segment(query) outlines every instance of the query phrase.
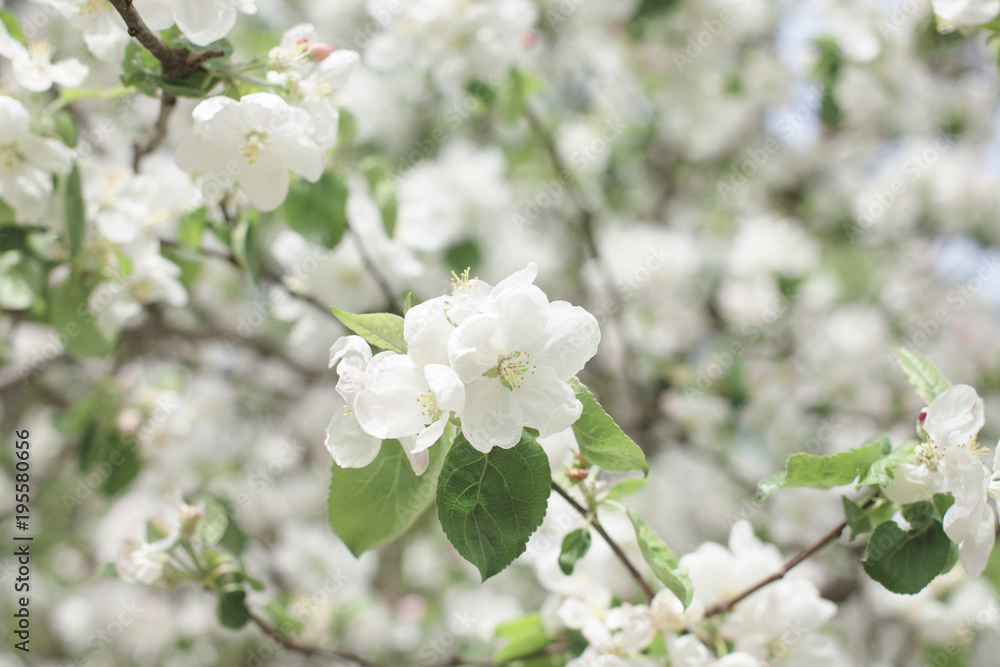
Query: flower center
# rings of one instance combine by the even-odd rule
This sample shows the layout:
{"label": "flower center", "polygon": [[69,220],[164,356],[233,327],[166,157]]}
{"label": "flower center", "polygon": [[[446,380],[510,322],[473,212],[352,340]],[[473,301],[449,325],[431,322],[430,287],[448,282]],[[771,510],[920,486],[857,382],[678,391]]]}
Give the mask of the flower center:
{"label": "flower center", "polygon": [[11,144],[4,146],[0,146],[0,169],[7,170],[11,169],[20,161],[16,144]]}
{"label": "flower center", "polygon": [[527,375],[534,374],[536,365],[530,363],[530,354],[522,351],[517,351],[505,356],[500,356],[496,371],[503,385],[513,392],[523,385]]}
{"label": "flower center", "polygon": [[102,0],[88,0],[80,7],[79,11],[81,15],[88,14],[94,12],[103,7],[106,3]]}
{"label": "flower center", "polygon": [[264,147],[264,142],[267,138],[267,134],[261,131],[253,130],[246,135],[245,142],[240,150],[249,165],[255,164],[261,156],[266,155]]}
{"label": "flower center", "polygon": [[[470,268],[466,268],[461,274],[456,274],[453,270],[451,273],[452,278],[451,283],[452,291],[453,295],[463,294],[468,292],[472,287],[470,284]],[[476,278],[472,278],[474,281]]]}
{"label": "flower center", "polygon": [[55,50],[53,45],[47,41],[44,40],[36,42],[32,42],[27,46],[31,59],[36,66],[48,64]]}
{"label": "flower center", "polygon": [[138,302],[145,303],[149,302],[154,297],[156,290],[154,283],[147,279],[141,279],[134,282],[130,288],[130,293]]}
{"label": "flower center", "polygon": [[442,412],[438,407],[436,403],[436,398],[428,391],[423,393],[416,399],[422,408],[421,412],[423,416],[427,418],[428,423],[436,420],[441,416]]}

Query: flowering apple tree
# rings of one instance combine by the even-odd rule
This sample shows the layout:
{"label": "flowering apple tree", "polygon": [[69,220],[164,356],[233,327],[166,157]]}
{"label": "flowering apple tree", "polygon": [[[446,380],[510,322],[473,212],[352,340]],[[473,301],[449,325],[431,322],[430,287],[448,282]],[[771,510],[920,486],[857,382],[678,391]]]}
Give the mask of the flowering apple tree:
{"label": "flowering apple tree", "polygon": [[339,3],[239,0],[34,0],[0,4],[0,419],[14,444],[1,454],[0,513],[18,551],[0,571],[11,653],[44,664],[350,664],[366,666],[711,667],[992,664],[1000,641],[999,430],[986,406],[1000,400],[1000,264],[998,132],[1000,0],[774,3],[758,0],[349,0]]}

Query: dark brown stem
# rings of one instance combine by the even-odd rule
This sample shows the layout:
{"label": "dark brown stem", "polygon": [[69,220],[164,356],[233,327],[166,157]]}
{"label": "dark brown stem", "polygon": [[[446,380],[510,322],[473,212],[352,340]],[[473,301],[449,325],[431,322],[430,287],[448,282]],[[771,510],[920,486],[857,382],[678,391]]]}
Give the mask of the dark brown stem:
{"label": "dark brown stem", "polygon": [[636,568],[621,548],[606,531],[596,516],[596,512],[592,515],[586,508],[569,495],[568,491],[553,481],[551,487],[561,496],[578,512],[586,518],[591,518],[591,523],[594,528],[610,547],[617,557],[625,566],[632,577],[638,584],[646,596],[650,603],[656,595],[655,591]]}
{"label": "dark brown stem", "polygon": [[141,159],[159,147],[166,136],[169,118],[177,103],[177,97],[171,93],[163,92],[161,98],[160,111],[157,120],[146,139],[141,141],[137,140],[134,144],[133,169],[138,173]]}
{"label": "dark brown stem", "polygon": [[843,521],[813,544],[802,551],[792,558],[777,572],[738,594],[732,598],[708,608],[705,613],[705,618],[730,611],[734,605],[765,586],[782,578],[793,568],[822,548],[839,537],[848,524]]}
{"label": "dark brown stem", "polygon": [[206,51],[194,53],[182,48],[173,48],[166,45],[145,23],[134,7],[131,0],[109,0],[126,24],[129,35],[135,38],[159,60],[162,66],[162,74],[166,77],[183,79],[198,71],[206,60],[224,56],[222,51]]}

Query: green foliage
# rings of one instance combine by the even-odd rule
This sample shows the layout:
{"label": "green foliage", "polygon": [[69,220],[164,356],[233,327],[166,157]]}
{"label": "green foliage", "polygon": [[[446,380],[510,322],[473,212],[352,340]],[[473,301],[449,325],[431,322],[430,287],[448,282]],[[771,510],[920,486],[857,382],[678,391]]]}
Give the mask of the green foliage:
{"label": "green foliage", "polygon": [[139,475],[141,464],[138,454],[138,441],[133,437],[127,437],[117,430],[113,420],[118,410],[114,409],[114,400],[107,396],[95,395],[79,402],[71,408],[67,421],[70,430],[78,435],[78,466],[88,485],[97,484],[97,488],[106,496],[114,496],[126,488]]}
{"label": "green foliage", "polygon": [[444,456],[444,446],[441,442],[430,449],[430,465],[423,475],[418,476],[414,473],[404,450],[397,440],[385,440],[375,461],[363,468],[342,468],[334,463],[328,500],[328,517],[331,527],[355,556],[393,541],[409,529],[432,503],[439,474]]}
{"label": "green foliage", "polygon": [[302,179],[295,179],[281,208],[282,215],[293,229],[309,240],[330,249],[335,248],[340,241],[347,227],[346,212],[346,203],[348,195],[348,187],[346,181],[334,172],[326,170],[315,184]]}
{"label": "green foliage", "polygon": [[207,223],[207,208],[203,206],[191,211],[184,213],[180,218],[178,229],[178,242],[183,245],[192,248],[199,248]]}
{"label": "green foliage", "polygon": [[851,539],[858,535],[871,531],[876,526],[890,519],[896,510],[896,506],[889,502],[878,503],[866,508],[859,505],[846,496],[842,496],[845,513],[845,519],[851,532]]}
{"label": "green foliage", "polygon": [[217,605],[217,618],[222,626],[234,630],[243,627],[250,619],[250,613],[246,603],[246,592],[242,589],[219,593]]}
{"label": "green foliage", "polygon": [[603,409],[588,388],[574,377],[568,382],[583,405],[583,413],[572,427],[582,455],[587,461],[607,471],[620,472],[638,470],[648,475],[649,468],[642,450],[632,441]]}
{"label": "green foliage", "polygon": [[27,39],[22,30],[16,16],[8,10],[0,10],[0,20],[12,38],[19,42],[23,45],[27,45]]}
{"label": "green foliage", "polygon": [[536,612],[498,625],[495,632],[496,637],[508,640],[504,646],[496,651],[493,656],[493,661],[498,664],[525,657],[542,650],[549,644],[550,638],[544,625],[540,614]]}
{"label": "green foliage", "polygon": [[478,568],[484,581],[505,568],[525,550],[529,538],[541,523],[545,515],[551,483],[548,457],[531,435],[525,434],[515,447],[508,449],[495,448],[486,454],[476,451],[460,433],[446,458],[438,483],[437,506],[439,519],[446,536],[460,554]]}
{"label": "green foliage", "polygon": [[628,515],[633,525],[640,549],[644,559],[651,568],[658,579],[681,601],[685,608],[690,604],[693,596],[693,587],[686,570],[679,567],[676,555],[648,526],[639,515],[629,510]]}
{"label": "green foliage", "polygon": [[606,498],[612,500],[619,500],[630,495],[637,493],[643,489],[648,484],[648,479],[644,477],[635,477],[618,482],[607,491]]}
{"label": "green foliage", "polygon": [[570,532],[564,538],[562,544],[558,562],[560,569],[564,574],[571,575],[577,561],[586,555],[591,545],[592,538],[588,527],[584,527]]}
{"label": "green foliage", "polygon": [[230,237],[230,243],[232,254],[237,261],[253,278],[256,283],[259,276],[258,251],[258,214],[252,209],[243,212],[239,220],[233,228]]}
{"label": "green foliage", "polygon": [[467,240],[460,243],[453,245],[446,250],[445,255],[445,265],[457,273],[460,273],[467,268],[473,271],[480,265],[481,259],[481,251],[478,243],[473,240]]}
{"label": "green foliage", "polygon": [[[122,65],[121,83],[127,87],[133,87],[140,92],[151,97],[159,97],[158,90],[181,97],[204,98],[223,80],[212,70],[222,70],[228,67],[228,58],[210,59],[203,64],[203,68],[183,79],[162,75],[162,66],[155,56],[135,41],[128,43]],[[193,47],[194,51],[208,50],[208,47]]]}
{"label": "green foliage", "polygon": [[361,314],[353,314],[331,307],[332,311],[343,325],[366,340],[370,345],[402,354],[406,354],[406,343],[403,337],[403,318],[397,315],[389,313]]}
{"label": "green foliage", "polygon": [[395,175],[387,161],[376,157],[368,157],[363,160],[360,166],[368,181],[372,196],[381,213],[384,226],[388,235],[393,236],[396,225],[398,204],[395,187]]}
{"label": "green foliage", "polygon": [[759,483],[757,495],[760,501],[782,488],[803,487],[826,489],[847,484],[858,478],[865,478],[873,463],[889,453],[890,445],[887,436],[882,435],[855,449],[828,456],[819,456],[806,453],[798,453],[790,456],[784,471],[776,473],[766,478]]}
{"label": "green foliage", "polygon": [[939,574],[949,569],[954,562],[953,544],[944,532],[941,523],[935,517],[935,507],[930,501],[903,506],[903,516],[910,525],[910,530],[904,531],[895,521],[886,521],[877,527],[870,538],[866,556],[862,563],[864,570],[875,580],[894,593],[911,594],[919,592]]}
{"label": "green foliage", "polygon": [[901,370],[916,392],[928,405],[942,392],[951,386],[950,382],[926,359],[918,353],[903,347],[893,348]]}
{"label": "green foliage", "polygon": [[[0,254],[0,308],[12,310],[24,310],[32,307],[41,290],[44,279],[44,272],[39,263],[26,253],[16,250],[10,250]],[[11,245],[5,239],[5,246]]]}
{"label": "green foliage", "polygon": [[50,287],[48,293],[48,320],[55,329],[68,353],[77,357],[104,357],[111,349],[115,339],[106,337],[96,326],[94,316],[86,306],[94,283],[80,276],[72,275]]}

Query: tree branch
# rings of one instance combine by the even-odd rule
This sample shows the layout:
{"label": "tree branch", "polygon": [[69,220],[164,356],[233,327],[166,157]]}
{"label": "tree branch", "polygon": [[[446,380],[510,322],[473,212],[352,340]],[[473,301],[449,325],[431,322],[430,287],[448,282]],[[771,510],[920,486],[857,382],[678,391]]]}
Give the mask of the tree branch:
{"label": "tree branch", "polygon": [[194,53],[183,48],[173,48],[166,45],[145,23],[134,7],[132,0],[108,0],[121,16],[127,27],[129,35],[135,38],[161,62],[163,76],[174,78],[183,79],[198,71],[206,60],[224,56],[223,51],[206,51]]}
{"label": "tree branch", "polygon": [[134,143],[133,170],[138,173],[141,159],[159,147],[166,136],[169,118],[177,103],[177,96],[164,91],[161,96],[160,111],[157,120],[146,139],[142,141],[138,140]]}
{"label": "tree branch", "polygon": [[708,608],[705,613],[706,618],[711,616],[729,612],[734,605],[765,586],[782,578],[793,568],[822,548],[839,537],[848,524],[843,521],[835,527],[816,542],[793,557],[777,572],[738,594],[732,598]]}
{"label": "tree branch", "polygon": [[592,517],[587,509],[570,496],[568,492],[556,482],[552,482],[551,487],[561,496],[577,511],[586,518],[590,518],[594,528],[610,547],[617,557],[625,566],[634,580],[636,581],[647,597],[647,601],[651,602],[656,595],[655,591],[633,564],[621,548],[606,531],[598,519],[595,512]]}
{"label": "tree branch", "polygon": [[349,652],[324,649],[303,644],[283,634],[254,612],[250,610],[250,617],[257,626],[266,634],[285,648],[309,656],[317,656],[326,657],[344,663],[351,663],[365,667],[386,667],[380,663],[373,662]]}

